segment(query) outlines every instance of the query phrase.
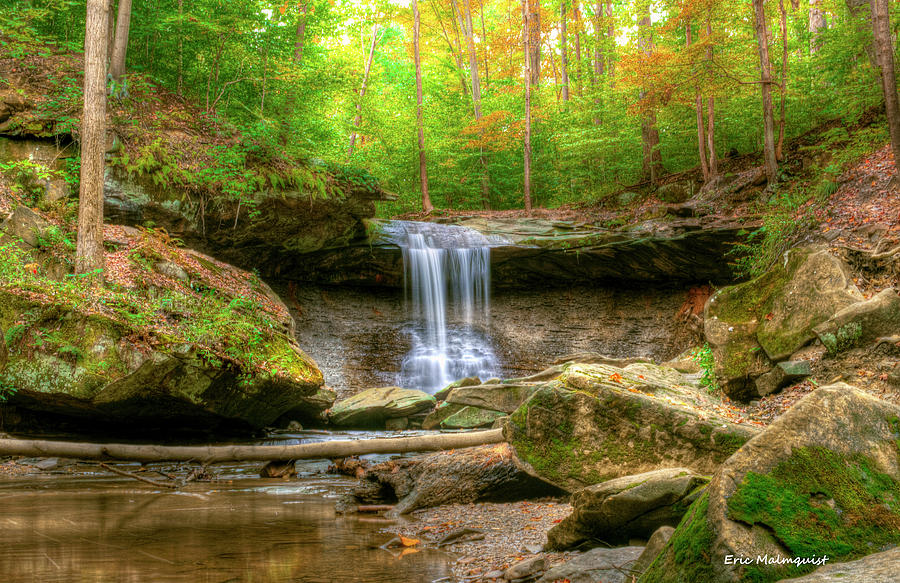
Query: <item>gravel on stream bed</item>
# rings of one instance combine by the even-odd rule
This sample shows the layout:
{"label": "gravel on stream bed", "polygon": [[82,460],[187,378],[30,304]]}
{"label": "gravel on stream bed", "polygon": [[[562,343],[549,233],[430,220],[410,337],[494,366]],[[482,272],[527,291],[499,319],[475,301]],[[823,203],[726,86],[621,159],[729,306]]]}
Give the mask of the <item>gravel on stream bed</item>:
{"label": "gravel on stream bed", "polygon": [[537,556],[543,556],[547,569],[580,553],[574,552],[543,552],[542,547],[547,541],[547,531],[571,513],[571,506],[554,499],[508,503],[482,503],[449,505],[416,511],[410,515],[413,520],[388,527],[385,531],[420,540],[422,545],[430,547],[449,534],[467,528],[483,531],[484,539],[450,544],[442,548],[459,557],[452,566],[453,574],[461,580],[470,581],[494,581],[506,569],[519,561]]}

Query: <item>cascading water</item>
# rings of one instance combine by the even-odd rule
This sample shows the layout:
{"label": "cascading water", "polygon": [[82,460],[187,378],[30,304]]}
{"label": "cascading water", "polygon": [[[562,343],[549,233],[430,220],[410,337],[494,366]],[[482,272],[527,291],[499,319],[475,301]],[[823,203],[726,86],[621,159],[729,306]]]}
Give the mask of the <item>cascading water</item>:
{"label": "cascading water", "polygon": [[390,226],[392,238],[402,249],[406,292],[411,321],[404,331],[410,336],[412,347],[403,360],[398,385],[431,393],[460,378],[477,375],[483,379],[496,375],[499,366],[487,334],[490,310],[490,247],[504,243],[500,240],[488,238],[476,231],[464,227],[394,220]]}

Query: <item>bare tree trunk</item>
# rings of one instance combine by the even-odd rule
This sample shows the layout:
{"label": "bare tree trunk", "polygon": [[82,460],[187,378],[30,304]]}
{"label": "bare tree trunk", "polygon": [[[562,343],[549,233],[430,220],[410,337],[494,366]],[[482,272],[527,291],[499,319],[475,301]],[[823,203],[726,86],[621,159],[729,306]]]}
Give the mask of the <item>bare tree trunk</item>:
{"label": "bare tree trunk", "polygon": [[183,94],[183,64],[184,58],[183,42],[184,38],[183,21],[183,0],[178,0],[178,12],[179,16],[178,35],[178,67],[177,90],[177,94],[182,97]]}
{"label": "bare tree trunk", "polygon": [[[650,107],[642,119],[643,157],[643,173],[645,178],[649,179],[652,184],[657,184],[662,172],[662,158],[659,146],[660,142],[659,133],[657,128],[655,111]],[[641,30],[639,37],[639,47],[645,55],[649,56],[653,53],[654,47],[651,26],[651,19],[648,6],[647,11],[638,23]],[[642,90],[640,96],[642,100],[647,94]]]}
{"label": "bare tree trunk", "polygon": [[822,42],[820,38],[822,31],[826,29],[827,25],[824,12],[822,9],[822,0],[810,0],[809,27],[810,37],[810,53],[815,55],[821,48]]}
{"label": "bare tree trunk", "polygon": [[348,158],[352,157],[357,137],[357,130],[361,122],[362,114],[362,101],[365,95],[368,80],[370,73],[375,51],[377,40],[378,25],[374,24],[372,28],[372,39],[370,49],[365,68],[364,74],[359,93],[359,99],[356,106],[357,112],[353,125],[354,131],[352,132],[348,151]]}
{"label": "bare tree trunk", "polygon": [[107,43],[106,48],[107,53],[106,57],[108,67],[112,61],[112,53],[115,42],[115,7],[116,5],[115,0],[109,0],[108,9]]}
{"label": "bare tree trunk", "polygon": [[576,0],[573,6],[573,14],[575,22],[575,47],[576,69],[576,93],[580,98],[583,94],[582,58],[581,49],[581,34],[583,25],[581,15],[580,6],[580,2]]}
{"label": "bare tree trunk", "polygon": [[457,68],[461,89],[464,95],[468,97],[468,89],[461,55],[462,51],[460,38],[455,16],[451,20],[455,34],[456,40],[456,45],[454,45],[450,38],[445,26],[438,7],[435,0],[430,0],[433,11],[441,27],[442,35],[450,51],[454,58]]}
{"label": "bare tree trunk", "polygon": [[418,141],[419,172],[423,211],[430,214],[434,209],[429,193],[425,146],[423,104],[423,96],[421,70],[420,47],[420,16],[418,6],[418,0],[413,0],[414,28],[413,32],[414,48],[414,59],[417,97],[417,119]]}
{"label": "bare tree trunk", "polygon": [[773,103],[771,91],[773,82],[768,44],[769,38],[765,14],[765,0],[752,0],[755,13],[755,32],[758,44],[758,51],[760,60],[761,82],[761,91],[763,103],[764,131],[764,152],[766,173],[769,183],[774,183],[777,179],[777,172],[778,168],[775,145],[775,136]]}
{"label": "bare tree trunk", "polygon": [[[704,125],[703,99],[698,85],[695,89],[696,96],[695,99],[695,104],[697,123],[698,145],[699,156],[702,174],[704,182],[708,182],[710,177],[706,151],[706,131]],[[689,20],[686,25],[686,46],[690,47],[692,43],[692,30],[691,23]]]}
{"label": "bare tree trunk", "polygon": [[110,66],[110,74],[116,82],[120,81],[125,72],[126,56],[129,34],[132,0],[119,0],[115,37]]}
{"label": "bare tree trunk", "polygon": [[[467,40],[472,88],[473,104],[474,114],[476,122],[480,120],[482,116],[481,109],[481,92],[476,50],[474,42],[473,31],[471,5],[470,0],[466,0],[465,29]],[[483,146],[480,153],[480,162],[482,166],[482,205],[485,210],[491,208],[489,179],[487,171],[487,164],[484,153]]]}
{"label": "bare tree trunk", "polygon": [[482,31],[482,36],[481,40],[483,44],[482,58],[485,78],[485,86],[488,87],[490,83],[489,70],[489,62],[487,52],[488,44],[484,16],[484,0],[480,0],[479,4],[480,12],[480,19]]}
{"label": "bare tree trunk", "polygon": [[305,32],[307,23],[308,5],[306,1],[300,2],[300,14],[298,20],[295,36],[294,54],[293,58],[296,65],[299,66],[302,64],[303,53],[305,44]]}
{"label": "bare tree trunk", "polygon": [[876,57],[879,66],[885,105],[886,114],[894,157],[895,172],[900,173],[900,103],[898,97],[891,31],[890,19],[889,0],[871,0],[871,9],[874,37],[874,45]]}
{"label": "bare tree trunk", "polygon": [[530,81],[533,86],[537,87],[539,86],[541,71],[541,31],[540,8],[540,0],[530,0],[528,17],[529,51],[531,60],[530,65]]}
{"label": "bare tree trunk", "polygon": [[78,224],[75,273],[88,273],[106,268],[103,244],[103,199],[106,116],[106,49],[108,18],[108,0],[88,0],[86,6],[84,101],[80,136],[81,144],[81,161]]}
{"label": "bare tree trunk", "polygon": [[[616,45],[615,23],[613,15],[613,6],[612,2],[608,2],[606,6],[606,10],[608,22],[607,31],[607,35],[614,48]],[[615,55],[611,52],[608,56],[607,74],[610,79],[615,76]]]}
{"label": "bare tree trunk", "polygon": [[533,78],[531,74],[532,59],[530,25],[531,11],[530,0],[523,0],[523,27],[525,74],[524,84],[525,92],[525,119],[524,156],[524,176],[523,193],[525,210],[529,215],[532,209],[531,200],[531,82]]}
{"label": "bare tree trunk", "polygon": [[[715,146],[715,99],[711,94],[708,99],[707,148],[709,159],[709,165],[710,177],[713,179],[719,175],[718,164]],[[712,34],[711,22],[708,18],[706,26],[706,33],[708,42],[707,51],[707,60],[711,63],[713,59]]]}
{"label": "bare tree trunk", "polygon": [[786,121],[786,87],[789,55],[788,50],[788,34],[785,9],[784,0],[779,0],[780,29],[782,40],[782,65],[780,90],[781,94],[780,105],[779,133],[776,148],[776,158],[779,162],[784,160],[784,155],[783,151]]}
{"label": "bare tree trunk", "polygon": [[276,461],[306,459],[325,459],[383,453],[405,453],[456,449],[504,442],[501,428],[493,430],[396,438],[383,438],[364,440],[340,440],[294,445],[171,446],[106,443],[87,443],[35,440],[0,439],[0,455],[22,455],[38,457],[50,456],[80,459],[113,460],[144,462],[173,461],[197,461],[203,463],[213,463],[235,461]]}
{"label": "bare tree trunk", "polygon": [[564,102],[569,102],[569,96],[568,61],[567,52],[567,26],[566,22],[567,18],[566,4],[564,0],[560,5],[561,37],[561,68],[562,90],[562,97]]}

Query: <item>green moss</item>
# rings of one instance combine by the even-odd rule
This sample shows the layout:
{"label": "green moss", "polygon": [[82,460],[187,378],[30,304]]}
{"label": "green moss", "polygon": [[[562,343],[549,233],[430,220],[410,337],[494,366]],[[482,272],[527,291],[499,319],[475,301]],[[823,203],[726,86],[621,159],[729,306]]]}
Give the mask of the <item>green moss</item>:
{"label": "green moss", "polygon": [[850,322],[840,327],[836,332],[822,334],[820,338],[830,354],[836,354],[852,348],[859,340],[862,336],[863,332],[861,323],[856,322]]}
{"label": "green moss", "polygon": [[711,563],[711,551],[714,541],[714,535],[708,524],[707,516],[709,503],[709,493],[704,493],[688,510],[664,549],[639,580],[640,583],[696,583],[716,580]]}
{"label": "green moss", "polygon": [[[832,561],[850,560],[900,543],[900,483],[875,469],[870,459],[860,455],[845,457],[819,446],[795,449],[791,457],[783,461],[769,474],[748,473],[728,502],[729,518],[746,524],[763,526],[794,556],[828,555]],[[784,577],[784,572],[763,570],[758,581],[774,581]],[[807,566],[790,572],[798,574],[812,570]]]}
{"label": "green moss", "polygon": [[723,460],[726,459],[732,455],[748,441],[747,437],[731,433],[723,432],[713,434],[713,440],[716,445],[719,446],[723,456]]}

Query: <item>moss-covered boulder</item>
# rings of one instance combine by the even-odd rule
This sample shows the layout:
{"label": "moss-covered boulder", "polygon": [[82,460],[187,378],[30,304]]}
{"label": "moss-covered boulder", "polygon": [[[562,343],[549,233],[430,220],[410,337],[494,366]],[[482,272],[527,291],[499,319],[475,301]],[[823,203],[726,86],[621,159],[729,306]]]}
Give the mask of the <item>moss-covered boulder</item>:
{"label": "moss-covered boulder", "polygon": [[470,406],[482,409],[512,413],[529,397],[537,390],[537,384],[514,383],[504,384],[500,383],[461,387],[452,390],[446,398],[447,403]]}
{"label": "moss-covered boulder", "polygon": [[888,288],[880,292],[868,300],[855,303],[839,311],[826,321],[814,328],[815,333],[829,352],[836,353],[857,346],[864,346],[872,343],[879,337],[895,334],[900,330],[900,296],[897,288]]}
{"label": "moss-covered boulder", "polygon": [[[640,579],[640,583],[734,582],[739,581],[772,582],[812,571],[825,555],[829,562],[849,561],[900,544],[900,407],[877,399],[843,383],[818,389],[803,399],[727,460],[712,478],[706,494],[693,504],[664,551]],[[769,557],[769,561],[757,561],[757,557]],[[735,558],[747,559],[746,565]]]}
{"label": "moss-covered boulder", "polygon": [[615,479],[585,488],[574,493],[571,499],[572,513],[547,533],[547,548],[551,550],[562,550],[581,547],[587,544],[591,546],[626,544],[632,539],[649,539],[656,530],[663,526],[676,526],[688,508],[699,496],[710,479],[683,468],[669,468]]}
{"label": "moss-covered boulder", "polygon": [[497,411],[469,406],[463,406],[462,409],[444,419],[440,424],[441,429],[472,429],[492,426],[497,420],[507,416],[505,412]]}
{"label": "moss-covered boulder", "polygon": [[714,352],[717,376],[729,396],[742,400],[758,396],[755,387],[755,379],[770,370],[775,363],[785,359],[816,337],[812,329],[842,309],[863,299],[861,293],[852,282],[847,266],[823,248],[805,247],[791,250],[783,262],[776,265],[766,273],[750,281],[721,289],[706,303],[704,333]]}
{"label": "moss-covered boulder", "polygon": [[349,398],[336,403],[329,413],[329,421],[336,426],[349,427],[383,427],[387,419],[406,417],[431,410],[437,402],[433,396],[421,391],[396,387],[380,387],[363,391]]}
{"label": "moss-covered boulder", "polygon": [[540,387],[533,396],[514,412],[504,429],[506,438],[514,448],[519,462],[526,471],[570,492],[611,479],[668,467],[684,467],[699,473],[710,474],[728,457],[759,431],[753,426],[735,423],[718,412],[718,401],[707,393],[691,385],[687,377],[673,370],[649,364],[635,364],[620,368],[604,365],[571,364],[558,379]]}

